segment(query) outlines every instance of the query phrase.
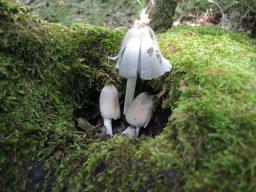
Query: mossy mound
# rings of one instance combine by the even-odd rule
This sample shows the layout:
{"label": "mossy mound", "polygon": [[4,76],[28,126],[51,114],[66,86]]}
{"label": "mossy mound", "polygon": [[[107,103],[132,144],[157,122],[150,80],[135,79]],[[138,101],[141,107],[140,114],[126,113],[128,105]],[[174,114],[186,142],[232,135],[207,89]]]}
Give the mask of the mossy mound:
{"label": "mossy mound", "polygon": [[122,32],[89,25],[76,25],[69,28],[44,22],[30,15],[25,7],[11,2],[0,0],[0,130],[0,159],[0,187],[6,191],[59,191],[63,190],[74,191],[219,191],[254,191],[256,187],[256,161],[255,157],[256,149],[256,104],[256,43],[243,34],[230,32],[219,28],[197,27],[179,27],[158,36],[163,52],[173,63],[173,71],[162,78],[148,83],[155,91],[165,91],[168,95],[164,100],[162,108],[172,109],[172,113],[162,133],[154,138],[142,136],[139,140],[131,141],[121,135],[105,141],[96,138],[93,134],[77,131],[74,126],[73,111],[78,108],[89,110],[97,105],[99,92],[105,83],[113,83],[123,90],[122,84],[112,64],[107,61],[107,56],[117,53],[123,36]]}

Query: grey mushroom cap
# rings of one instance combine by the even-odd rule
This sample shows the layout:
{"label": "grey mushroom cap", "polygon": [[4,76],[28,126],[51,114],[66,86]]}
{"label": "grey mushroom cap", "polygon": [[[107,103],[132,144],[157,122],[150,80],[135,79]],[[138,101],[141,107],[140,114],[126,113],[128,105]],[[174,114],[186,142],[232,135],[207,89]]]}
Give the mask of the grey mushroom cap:
{"label": "grey mushroom cap", "polygon": [[141,23],[133,25],[135,26],[129,29],[122,43],[120,51],[118,55],[118,61],[116,66],[119,70],[119,74],[123,77],[127,78],[135,78],[139,74],[141,79],[149,80],[157,77],[162,75],[167,72],[171,71],[172,67],[168,60],[164,58],[160,50],[155,33],[148,25]]}
{"label": "grey mushroom cap", "polygon": [[143,92],[136,97],[129,107],[126,113],[126,121],[131,125],[137,127],[143,127],[145,128],[148,124],[152,116],[153,106],[153,96],[145,92]]}
{"label": "grey mushroom cap", "polygon": [[104,87],[101,92],[99,101],[100,107],[101,116],[106,119],[116,119],[120,118],[120,108],[118,96],[118,92],[116,88],[112,85],[108,85]]}

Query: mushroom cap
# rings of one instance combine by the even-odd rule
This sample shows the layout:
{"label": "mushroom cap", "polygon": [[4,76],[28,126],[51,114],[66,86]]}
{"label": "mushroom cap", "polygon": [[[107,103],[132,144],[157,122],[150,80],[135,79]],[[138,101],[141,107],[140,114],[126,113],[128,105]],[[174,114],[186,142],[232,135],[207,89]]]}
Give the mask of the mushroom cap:
{"label": "mushroom cap", "polygon": [[119,71],[120,76],[121,76],[128,79],[129,78],[136,78],[138,74],[138,59],[140,55],[140,39],[138,35],[138,30],[134,27],[130,29],[129,29],[126,34],[122,43],[120,51],[118,55],[118,59],[116,67],[117,69],[118,67]]}
{"label": "mushroom cap", "polygon": [[146,13],[147,9],[148,8],[144,8],[141,12],[140,15],[140,19],[139,20],[135,20],[134,22],[134,26],[138,25],[139,24],[147,24],[147,26],[150,22],[149,15]]}
{"label": "mushroom cap", "polygon": [[159,77],[160,76],[167,72],[169,72],[172,68],[172,67],[168,60],[164,58],[160,50],[159,45],[157,41],[156,35],[155,35],[153,30],[148,26],[144,26],[141,30],[141,48],[140,52],[139,69],[140,78],[143,79],[148,80]]}
{"label": "mushroom cap", "polygon": [[101,116],[105,119],[116,119],[120,118],[120,107],[118,97],[118,92],[116,88],[112,85],[108,85],[104,87],[101,92],[99,101],[100,107]]}
{"label": "mushroom cap", "polygon": [[129,107],[126,113],[126,121],[131,125],[137,127],[143,127],[145,128],[148,124],[152,116],[153,106],[153,96],[145,92],[143,92],[136,97]]}
{"label": "mushroom cap", "polygon": [[142,22],[135,21],[134,26],[130,29],[127,32],[122,43],[120,51],[118,55],[118,61],[116,66],[119,70],[119,74],[123,77],[128,78],[135,78],[139,74],[141,79],[149,80],[155,78],[164,74],[165,73],[170,71],[172,67],[168,60],[164,58],[160,50],[155,33],[148,25]]}

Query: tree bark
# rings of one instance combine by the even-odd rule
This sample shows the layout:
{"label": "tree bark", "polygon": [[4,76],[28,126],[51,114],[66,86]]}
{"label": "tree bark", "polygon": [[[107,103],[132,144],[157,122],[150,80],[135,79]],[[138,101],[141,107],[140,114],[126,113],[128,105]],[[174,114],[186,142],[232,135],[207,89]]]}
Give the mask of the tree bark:
{"label": "tree bark", "polygon": [[157,32],[164,32],[168,30],[168,29],[172,27],[173,19],[174,13],[175,15],[175,11],[177,4],[177,0],[149,0],[147,1],[149,16],[151,20],[151,25],[153,29]]}
{"label": "tree bark", "polygon": [[253,28],[252,29],[251,36],[254,38],[256,38],[256,23],[255,21]]}

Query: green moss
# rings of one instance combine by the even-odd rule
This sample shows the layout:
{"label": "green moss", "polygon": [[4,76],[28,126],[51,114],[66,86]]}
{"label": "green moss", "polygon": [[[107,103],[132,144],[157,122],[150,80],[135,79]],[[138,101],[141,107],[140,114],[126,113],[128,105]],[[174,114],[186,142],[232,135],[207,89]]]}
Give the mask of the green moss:
{"label": "green moss", "polygon": [[256,93],[256,66],[256,43],[243,34],[230,32],[219,28],[199,27],[194,28],[182,26],[159,35],[162,53],[173,62],[173,72],[159,79],[147,83],[156,91],[164,90],[167,94],[162,107],[173,110],[168,123],[161,134],[152,139],[142,136],[139,140],[131,141],[120,135],[106,141],[99,140],[93,135],[88,135],[75,129],[73,119],[73,111],[78,108],[89,110],[97,105],[99,91],[105,83],[111,82],[123,89],[113,64],[107,62],[107,56],[116,54],[123,36],[122,32],[89,25],[76,25],[69,28],[44,22],[30,15],[16,4],[0,0],[0,24],[1,28],[0,37],[0,139],[0,184],[6,191],[39,190],[48,190],[59,191],[66,188],[71,191],[190,191],[255,191],[255,156],[256,142],[254,137],[256,124]]}
{"label": "green moss", "polygon": [[[250,169],[254,169],[255,160],[253,157],[255,145],[256,144],[251,136],[255,134],[256,120],[255,122],[256,109],[254,104],[256,100],[255,87],[256,76],[255,75],[255,64],[256,52],[255,41],[251,40],[243,34],[237,34],[218,28],[208,28],[204,27],[196,28],[181,27],[161,36],[165,50],[172,50],[171,59],[174,62],[176,70],[174,75],[178,77],[178,81],[173,91],[180,92],[177,106],[173,111],[168,128],[172,129],[170,133],[175,135],[177,144],[175,148],[181,152],[181,156],[183,160],[191,163],[190,170],[185,173],[186,183],[185,190],[236,191],[250,191],[255,187],[253,181],[256,174]],[[167,100],[166,104],[171,107],[168,102]],[[165,131],[161,134],[165,135]]]}

